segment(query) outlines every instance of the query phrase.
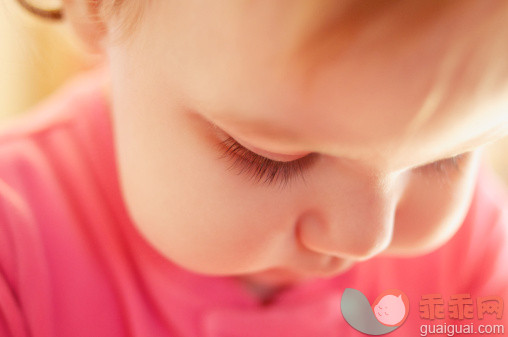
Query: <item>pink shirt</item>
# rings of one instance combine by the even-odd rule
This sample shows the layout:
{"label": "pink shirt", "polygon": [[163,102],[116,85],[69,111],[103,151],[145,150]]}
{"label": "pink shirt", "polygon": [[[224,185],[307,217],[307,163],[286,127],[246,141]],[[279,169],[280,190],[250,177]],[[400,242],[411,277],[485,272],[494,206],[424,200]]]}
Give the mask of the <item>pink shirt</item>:
{"label": "pink shirt", "polygon": [[333,278],[308,282],[281,293],[269,305],[262,305],[232,277],[207,277],[183,270],[161,255],[137,232],[126,211],[119,188],[108,105],[100,90],[100,76],[93,73],[81,76],[36,109],[35,113],[3,132],[0,138],[0,337],[152,336],[205,336],[209,337],[256,336],[365,336],[346,324],[339,307],[344,288],[354,288],[364,293],[371,303],[383,290],[393,288],[403,290],[411,299],[408,320],[389,336],[418,336],[422,324],[504,324],[508,335],[507,312],[500,320],[488,314],[483,320],[478,320],[475,306],[475,320],[430,320],[420,317],[420,299],[424,294],[440,294],[446,303],[453,294],[470,294],[474,303],[478,297],[496,295],[508,300],[508,250],[506,198],[495,179],[483,167],[467,218],[458,233],[441,248],[424,256],[409,258],[378,257],[359,264],[346,273]]}

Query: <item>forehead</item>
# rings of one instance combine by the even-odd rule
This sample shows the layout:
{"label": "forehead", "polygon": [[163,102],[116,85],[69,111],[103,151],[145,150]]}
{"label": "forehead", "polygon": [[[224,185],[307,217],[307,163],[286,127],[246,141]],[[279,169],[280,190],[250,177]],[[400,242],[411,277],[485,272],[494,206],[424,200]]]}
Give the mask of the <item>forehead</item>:
{"label": "forehead", "polygon": [[[400,167],[416,165],[468,151],[500,137],[506,133],[508,58],[498,58],[499,52],[508,56],[508,48],[498,48],[503,40],[487,33],[485,20],[504,25],[489,7],[477,4],[424,22],[420,30],[415,28],[413,37],[397,36],[396,25],[383,26],[383,20],[390,20],[390,15],[382,16],[364,29],[358,28],[356,38],[344,45],[342,30],[300,43],[291,56],[272,68],[256,69],[248,78],[256,85],[249,91],[250,97],[241,102],[234,102],[226,109],[207,112],[207,117],[226,129],[269,149],[283,153],[302,150],[317,151],[355,160],[374,161],[385,167]],[[478,20],[478,15],[484,16],[484,20]]]}
{"label": "forehead", "polygon": [[331,65],[315,76],[312,85],[300,81],[280,82],[272,87],[249,91],[255,104],[247,104],[243,101],[231,101],[231,109],[211,111],[206,116],[230,133],[272,152],[289,153],[305,151],[325,153],[347,159],[378,163],[381,169],[416,166],[469,151],[501,137],[507,133],[508,90],[504,90],[504,94],[495,94],[495,89],[483,95],[468,90],[473,83],[460,82],[460,77],[452,76],[445,89],[436,77],[436,70],[428,59],[420,60],[408,59],[408,63],[421,63],[421,68],[413,70],[409,79],[404,62],[369,62],[359,56],[335,65]]}
{"label": "forehead", "polygon": [[[153,92],[167,94],[168,86],[189,102],[188,107],[197,111],[226,131],[268,151],[284,153],[307,151],[326,153],[346,159],[377,163],[380,169],[416,165],[472,149],[496,138],[506,132],[508,81],[507,2],[503,0],[491,1],[466,1],[434,16],[431,10],[424,21],[418,21],[417,11],[406,17],[403,10],[357,10],[347,11],[333,29],[328,29],[326,20],[317,15],[297,20],[301,12],[288,10],[293,3],[310,3],[310,0],[257,1],[220,1],[152,2],[130,54],[138,69],[152,70],[157,59],[161,64],[153,78],[163,78]],[[354,1],[339,2],[348,5]]]}

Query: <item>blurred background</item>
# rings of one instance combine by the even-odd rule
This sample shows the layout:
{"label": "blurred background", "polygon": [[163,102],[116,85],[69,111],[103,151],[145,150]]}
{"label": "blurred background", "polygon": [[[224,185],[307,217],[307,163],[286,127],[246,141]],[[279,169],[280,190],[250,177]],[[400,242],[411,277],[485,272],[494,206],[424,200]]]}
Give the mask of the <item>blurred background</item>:
{"label": "blurred background", "polygon": [[[10,120],[29,110],[33,106],[64,83],[67,79],[77,72],[92,68],[98,60],[85,53],[83,48],[73,36],[69,26],[64,23],[53,22],[37,18],[19,7],[15,0],[0,0],[0,129],[6,126]],[[508,187],[508,137],[487,147],[486,158],[503,179]]]}

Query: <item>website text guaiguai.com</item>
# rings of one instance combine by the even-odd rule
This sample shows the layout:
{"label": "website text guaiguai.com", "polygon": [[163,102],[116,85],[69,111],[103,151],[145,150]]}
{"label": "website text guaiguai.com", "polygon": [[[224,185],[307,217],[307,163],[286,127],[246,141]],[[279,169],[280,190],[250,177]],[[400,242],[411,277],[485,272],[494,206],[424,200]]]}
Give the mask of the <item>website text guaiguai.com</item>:
{"label": "website text guaiguai.com", "polygon": [[499,335],[504,336],[505,329],[503,324],[478,324],[476,325],[472,323],[468,324],[450,324],[444,323],[442,324],[424,324],[420,325],[420,336],[428,336],[437,335],[442,336],[471,335],[475,336],[482,335]]}
{"label": "website text guaiguai.com", "polygon": [[437,335],[441,336],[445,335],[447,336],[466,335],[470,334],[475,336],[482,335],[504,335],[505,329],[504,325],[500,324],[476,324],[472,323],[468,324],[450,324],[444,323],[442,324],[422,324],[420,327],[420,336],[428,336]]}

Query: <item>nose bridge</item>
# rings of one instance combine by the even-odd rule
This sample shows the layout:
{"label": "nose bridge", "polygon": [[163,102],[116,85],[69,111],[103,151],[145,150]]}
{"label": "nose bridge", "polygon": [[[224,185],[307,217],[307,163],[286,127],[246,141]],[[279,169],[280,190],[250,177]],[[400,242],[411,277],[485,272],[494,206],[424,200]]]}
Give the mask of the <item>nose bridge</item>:
{"label": "nose bridge", "polygon": [[325,172],[313,182],[312,200],[308,200],[309,207],[302,214],[298,221],[298,232],[302,243],[306,248],[321,253],[359,260],[366,259],[384,250],[390,242],[392,234],[395,210],[398,198],[394,177],[388,174],[374,174],[368,170],[338,165],[329,166],[332,172]]}

